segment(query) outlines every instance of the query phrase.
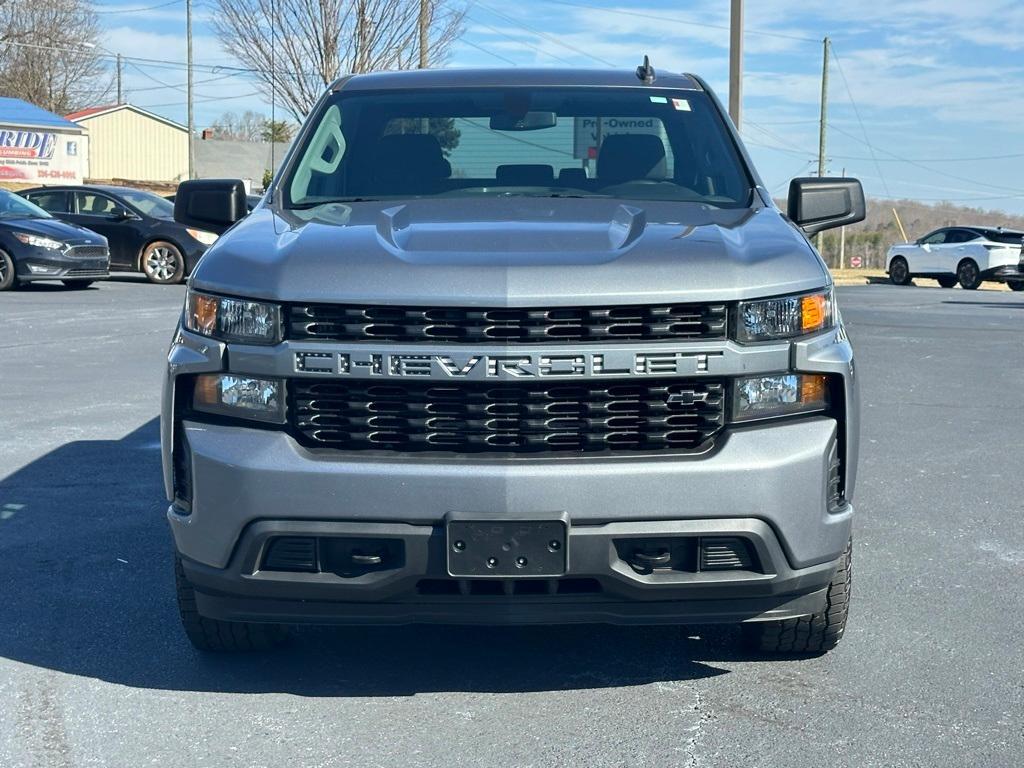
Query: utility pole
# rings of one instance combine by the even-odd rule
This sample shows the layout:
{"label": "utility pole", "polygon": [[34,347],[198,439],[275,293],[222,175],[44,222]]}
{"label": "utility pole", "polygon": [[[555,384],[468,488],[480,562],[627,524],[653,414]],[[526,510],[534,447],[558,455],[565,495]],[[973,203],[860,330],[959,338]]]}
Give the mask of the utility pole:
{"label": "utility pole", "polygon": [[121,105],[123,102],[122,80],[123,64],[122,56],[119,52],[116,56],[116,77],[117,99],[117,105]]}
{"label": "utility pole", "polygon": [[194,110],[193,95],[193,46],[192,23],[192,0],[186,0],[187,68],[187,120],[188,142],[188,178],[195,178]]}
{"label": "utility pole", "polygon": [[419,30],[419,62],[418,67],[425,70],[428,66],[428,4],[429,0],[420,0],[419,20],[418,24]]}
{"label": "utility pole", "polygon": [[[829,65],[829,56],[830,40],[826,36],[823,41],[823,65],[821,87],[818,170],[818,177],[824,177],[826,173],[826,143],[827,109]],[[823,246],[823,233],[819,233],[817,240],[817,246],[820,253]]]}
{"label": "utility pole", "polygon": [[[846,227],[842,226],[840,230],[839,259],[839,269],[845,269],[845,235]],[[845,178],[845,168],[843,168],[842,176]]]}
{"label": "utility pole", "polygon": [[730,45],[729,94],[729,114],[737,130],[740,130],[742,110],[743,44],[743,30],[744,0],[731,0]]}

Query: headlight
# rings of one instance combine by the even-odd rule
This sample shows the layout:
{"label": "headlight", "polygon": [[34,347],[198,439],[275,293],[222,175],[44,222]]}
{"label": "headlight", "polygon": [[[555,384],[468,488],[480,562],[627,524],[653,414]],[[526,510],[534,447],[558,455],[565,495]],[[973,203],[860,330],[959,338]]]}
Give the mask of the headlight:
{"label": "headlight", "polygon": [[285,423],[285,414],[284,386],[282,380],[247,377],[228,374],[203,374],[196,378],[193,396],[193,407],[196,411],[273,423]]}
{"label": "headlight", "polygon": [[66,243],[54,239],[33,234],[20,232],[13,232],[14,237],[24,244],[49,250],[61,250],[65,248]]}
{"label": "headlight", "polygon": [[732,421],[746,421],[825,410],[828,406],[828,381],[826,376],[815,374],[783,374],[737,379],[734,385],[732,416]]}
{"label": "headlight", "polygon": [[205,245],[209,246],[216,242],[218,235],[207,231],[190,228],[186,228],[186,232],[194,239]]}
{"label": "headlight", "polygon": [[185,329],[219,340],[259,344],[277,344],[281,339],[280,309],[277,304],[215,296],[189,291],[186,300]]}
{"label": "headlight", "polygon": [[760,341],[791,338],[818,332],[832,327],[834,323],[832,290],[763,300],[740,302],[738,316],[737,340],[743,342]]}

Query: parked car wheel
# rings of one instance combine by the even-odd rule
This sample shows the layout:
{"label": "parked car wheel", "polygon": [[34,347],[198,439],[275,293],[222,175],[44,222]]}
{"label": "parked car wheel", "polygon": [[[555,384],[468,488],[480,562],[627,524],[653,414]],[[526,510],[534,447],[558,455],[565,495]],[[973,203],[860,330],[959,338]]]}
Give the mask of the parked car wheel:
{"label": "parked car wheel", "polygon": [[141,258],[142,271],[151,282],[161,285],[179,283],[184,276],[185,266],[183,255],[180,250],[173,244],[165,241],[157,241],[147,245],[143,251]]}
{"label": "parked car wheel", "polygon": [[18,283],[16,275],[14,262],[8,254],[0,251],[0,291],[9,290],[16,288]]}
{"label": "parked car wheel", "polygon": [[953,288],[957,284],[958,280],[956,276],[943,276],[937,278],[936,277],[937,281],[942,288]]}
{"label": "parked car wheel", "polygon": [[180,557],[175,557],[175,576],[177,599],[182,626],[189,640],[196,649],[203,651],[225,652],[242,651],[262,651],[271,650],[284,644],[288,638],[286,629],[282,625],[226,621],[203,617],[197,611],[194,589],[184,573]]}
{"label": "parked car wheel", "polygon": [[893,284],[903,286],[910,285],[912,281],[907,262],[903,257],[895,257],[890,264],[889,271],[890,280]]}
{"label": "parked car wheel", "polygon": [[965,259],[957,266],[957,278],[962,288],[969,290],[973,290],[978,288],[982,282],[979,268],[976,262],[972,259]]}
{"label": "parked car wheel", "polygon": [[1024,281],[1015,280],[1013,281],[1008,281],[1008,285],[1011,290],[1017,292],[1024,291]]}

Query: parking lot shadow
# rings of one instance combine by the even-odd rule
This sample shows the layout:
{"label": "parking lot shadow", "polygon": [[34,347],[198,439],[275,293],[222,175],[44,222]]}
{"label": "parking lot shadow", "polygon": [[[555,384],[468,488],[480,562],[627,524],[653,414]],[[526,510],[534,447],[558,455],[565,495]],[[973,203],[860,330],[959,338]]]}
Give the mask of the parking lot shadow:
{"label": "parking lot shadow", "polygon": [[198,654],[180,631],[172,587],[171,543],[165,520],[156,418],[122,439],[70,442],[0,480],[0,581],[3,597],[3,619],[0,623],[0,656],[25,664],[136,687],[176,690],[289,693],[312,696],[394,696],[429,691],[509,692],[624,686],[716,676],[726,671],[706,661],[731,659],[736,632],[722,629],[692,638],[683,628],[557,627],[455,627],[311,628],[298,630],[291,645],[275,653],[235,656]]}

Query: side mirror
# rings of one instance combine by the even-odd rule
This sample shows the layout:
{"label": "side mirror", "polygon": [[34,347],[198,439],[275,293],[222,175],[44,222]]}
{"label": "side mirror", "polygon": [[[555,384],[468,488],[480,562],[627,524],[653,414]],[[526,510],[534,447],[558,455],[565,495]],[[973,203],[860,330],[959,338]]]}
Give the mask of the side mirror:
{"label": "side mirror", "polygon": [[794,179],[790,183],[787,208],[789,218],[809,236],[824,230],[856,223],[866,218],[866,203],[861,183],[857,179],[811,177]]}
{"label": "side mirror", "polygon": [[247,199],[244,185],[241,180],[225,179],[203,179],[182,182],[177,188],[174,204],[174,218],[177,222],[218,234],[222,233],[247,214]]}
{"label": "side mirror", "polygon": [[131,212],[124,208],[116,208],[110,215],[110,217],[113,221],[122,222],[136,217]]}

